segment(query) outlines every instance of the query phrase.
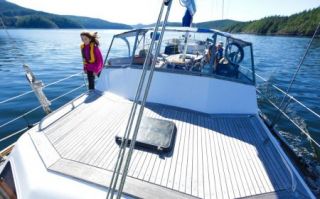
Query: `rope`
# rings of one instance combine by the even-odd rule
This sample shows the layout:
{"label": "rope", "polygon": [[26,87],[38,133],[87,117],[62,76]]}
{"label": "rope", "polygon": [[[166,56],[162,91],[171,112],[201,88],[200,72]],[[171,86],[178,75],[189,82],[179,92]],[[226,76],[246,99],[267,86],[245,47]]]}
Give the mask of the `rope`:
{"label": "rope", "polygon": [[[301,60],[295,73],[292,78],[290,83],[287,89],[286,93],[283,97],[281,102],[279,108],[283,110],[284,113],[289,104],[290,100],[288,101],[287,102],[284,106],[283,105],[286,98],[291,89],[294,82],[296,78],[299,71],[300,71],[301,67],[304,62],[307,55],[308,54],[315,37],[316,37],[318,31],[320,27],[320,23],[319,23],[308,45],[307,50],[306,50],[304,55]],[[281,114],[280,110],[273,121],[272,120],[271,126],[273,126],[279,121]],[[282,105],[283,107],[282,109]]]}

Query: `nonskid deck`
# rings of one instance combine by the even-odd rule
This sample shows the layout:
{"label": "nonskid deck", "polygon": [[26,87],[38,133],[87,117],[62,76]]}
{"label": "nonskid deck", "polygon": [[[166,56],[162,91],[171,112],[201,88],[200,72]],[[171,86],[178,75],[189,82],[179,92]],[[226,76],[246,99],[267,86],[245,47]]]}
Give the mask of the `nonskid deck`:
{"label": "nonskid deck", "polygon": [[[173,153],[163,157],[156,154],[135,149],[129,170],[125,192],[145,198],[151,196],[152,192],[158,192],[156,196],[160,198],[164,196],[175,198],[195,197],[206,198],[234,198],[255,196],[260,194],[275,197],[282,195],[290,197],[291,177],[278,152],[256,116],[252,115],[210,115],[184,109],[156,104],[148,104],[144,112],[145,116],[173,121],[178,129]],[[109,94],[102,95],[95,93],[80,98],[81,103],[61,117],[43,128],[43,132],[30,134],[42,157],[44,151],[54,153],[46,164],[49,170],[61,173],[104,186],[109,186],[109,182],[117,156],[119,147],[115,141],[115,135],[124,129],[132,103],[128,100],[120,99]],[[301,187],[298,182],[298,192]]]}

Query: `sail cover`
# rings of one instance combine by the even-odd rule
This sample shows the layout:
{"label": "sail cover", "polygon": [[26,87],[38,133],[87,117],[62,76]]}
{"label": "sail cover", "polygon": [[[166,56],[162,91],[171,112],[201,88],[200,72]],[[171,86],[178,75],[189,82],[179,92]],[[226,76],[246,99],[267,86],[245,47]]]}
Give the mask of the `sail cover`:
{"label": "sail cover", "polygon": [[196,7],[195,0],[180,0],[181,5],[187,8],[187,9],[184,16],[182,20],[182,26],[186,27],[190,27],[191,26],[193,17],[196,12]]}

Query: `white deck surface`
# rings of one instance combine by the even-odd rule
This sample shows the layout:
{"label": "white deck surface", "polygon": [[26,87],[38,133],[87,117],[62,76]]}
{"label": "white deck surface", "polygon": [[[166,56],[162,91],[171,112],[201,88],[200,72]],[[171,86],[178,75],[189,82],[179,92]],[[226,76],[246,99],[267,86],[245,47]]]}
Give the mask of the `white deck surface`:
{"label": "white deck surface", "polygon": [[[145,198],[152,196],[144,193],[143,188],[159,192],[159,195],[155,194],[153,198],[161,197],[166,193],[173,198],[192,196],[202,198],[236,198],[276,192],[273,197],[278,197],[284,192],[291,188],[291,177],[280,156],[259,122],[257,117],[253,115],[211,115],[183,109],[156,104],[149,104],[145,110],[144,116],[173,121],[178,129],[173,154],[162,157],[156,154],[135,149],[130,167],[125,192]],[[72,111],[68,112],[51,123],[54,114],[44,121],[43,132],[30,134],[41,156],[49,170],[61,173],[104,186],[108,186],[118,152],[119,147],[115,141],[115,135],[122,131],[127,119],[132,103],[126,100],[121,100],[109,94],[101,95],[92,93],[79,99],[84,101],[75,106]]]}

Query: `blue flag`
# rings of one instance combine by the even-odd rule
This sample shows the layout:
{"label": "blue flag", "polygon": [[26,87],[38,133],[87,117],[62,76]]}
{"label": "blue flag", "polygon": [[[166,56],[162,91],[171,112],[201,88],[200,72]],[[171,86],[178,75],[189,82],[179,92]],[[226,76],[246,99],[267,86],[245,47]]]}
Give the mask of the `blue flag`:
{"label": "blue flag", "polygon": [[190,13],[189,10],[186,10],[185,14],[182,20],[182,26],[185,27],[190,27],[192,22],[193,17]]}
{"label": "blue flag", "polygon": [[190,26],[192,22],[193,17],[196,11],[196,7],[195,0],[180,0],[181,4],[185,7],[187,8],[187,9],[184,16],[182,20],[182,26],[186,27],[190,27]]}

